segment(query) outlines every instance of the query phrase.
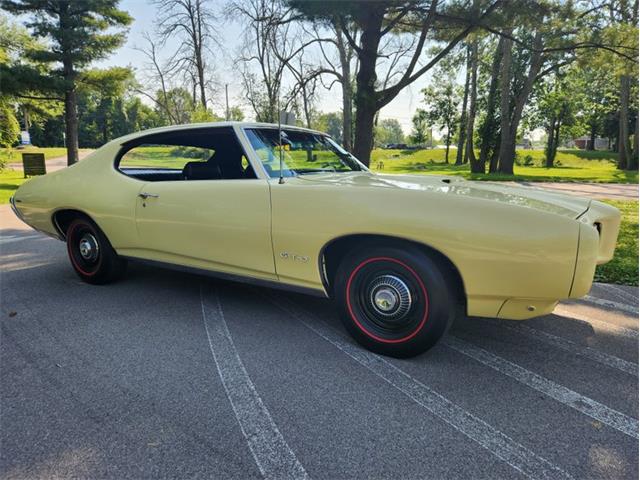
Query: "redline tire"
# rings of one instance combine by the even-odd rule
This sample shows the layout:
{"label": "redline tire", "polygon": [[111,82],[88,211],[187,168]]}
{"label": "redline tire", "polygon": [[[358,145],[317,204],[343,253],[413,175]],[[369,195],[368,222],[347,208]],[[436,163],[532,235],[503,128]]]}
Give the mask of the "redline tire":
{"label": "redline tire", "polygon": [[455,302],[444,274],[433,260],[417,249],[391,246],[370,248],[360,251],[353,251],[345,256],[338,269],[334,284],[334,295],[345,327],[355,340],[368,349],[379,354],[401,358],[415,356],[428,350],[444,335],[455,318],[456,310]]}
{"label": "redline tire", "polygon": [[119,257],[102,231],[88,218],[81,217],[72,221],[66,231],[67,250],[72,267],[78,276],[84,281],[91,284],[105,284],[116,280],[121,277],[126,268],[126,260]]}

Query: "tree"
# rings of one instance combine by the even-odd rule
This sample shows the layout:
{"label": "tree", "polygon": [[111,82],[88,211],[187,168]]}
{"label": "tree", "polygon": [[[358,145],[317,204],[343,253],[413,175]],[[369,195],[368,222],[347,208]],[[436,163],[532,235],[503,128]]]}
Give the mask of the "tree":
{"label": "tree", "polygon": [[535,84],[548,75],[576,61],[582,51],[592,56],[596,51],[606,51],[637,65],[637,29],[635,29],[635,46],[633,41],[621,42],[606,38],[604,24],[600,18],[601,12],[614,4],[592,4],[585,2],[536,1],[518,3],[518,9],[506,10],[501,30],[487,25],[483,27],[504,38],[501,46],[500,87],[500,125],[498,171],[505,174],[513,174],[516,140],[524,111]]}
{"label": "tree", "polygon": [[[447,4],[441,4],[436,0],[399,1],[395,0],[365,0],[357,2],[346,2],[338,0],[326,0],[322,2],[309,2],[305,0],[288,0],[289,4],[308,18],[328,20],[337,17],[343,19],[343,33],[356,53],[358,60],[355,100],[356,112],[354,154],[368,166],[370,159],[374,122],[377,112],[395,98],[401,90],[415,81],[432,68],[472,31],[493,13],[503,0],[475,1],[471,7],[457,12],[458,20],[452,33],[452,22],[448,21],[445,28],[438,30],[444,24],[439,22],[447,13]],[[416,39],[402,54],[409,59],[397,81],[378,83],[378,60],[386,56],[380,50],[383,38],[388,35],[410,35]],[[444,46],[428,62],[420,63],[428,38],[444,41]],[[355,25],[360,33],[359,43],[352,37],[347,25]]]}
{"label": "tree", "polygon": [[123,43],[126,33],[113,30],[128,25],[132,19],[127,13],[118,9],[119,0],[90,0],[78,1],[62,0],[54,2],[46,0],[0,0],[0,5],[9,12],[18,15],[28,15],[26,24],[35,37],[46,39],[51,42],[51,48],[44,50],[33,50],[28,53],[33,60],[49,65],[61,65],[61,68],[52,69],[47,76],[51,83],[59,84],[64,96],[65,123],[68,165],[78,162],[78,135],[77,94],[78,78],[86,67],[95,61],[103,58]]}
{"label": "tree", "polygon": [[15,113],[11,105],[5,102],[0,99],[0,147],[11,147],[16,141],[20,133],[20,127],[15,115]]}
{"label": "tree", "polygon": [[405,140],[402,128],[398,120],[389,118],[387,119],[382,119],[376,129],[376,134],[375,136],[377,144],[404,143]]}
{"label": "tree", "polygon": [[425,106],[426,120],[444,132],[445,148],[445,162],[449,164],[449,150],[451,142],[452,134],[458,119],[458,108],[460,104],[462,94],[462,90],[454,81],[454,76],[451,71],[444,69],[440,69],[434,77],[440,79],[435,84],[425,88],[422,92]]}
{"label": "tree", "polygon": [[245,115],[241,108],[238,106],[231,106],[229,110],[229,121],[243,121],[245,117]]}
{"label": "tree", "polygon": [[529,113],[531,126],[544,128],[547,134],[547,142],[545,150],[545,166],[549,168],[553,167],[562,132],[575,123],[575,111],[581,99],[575,89],[576,85],[570,73],[559,72],[548,77],[537,85],[532,96],[533,103],[532,112]]}
{"label": "tree", "polygon": [[[157,108],[157,113],[163,125],[176,124],[183,124],[190,123],[194,112],[196,110],[191,93],[184,88],[176,87],[166,91],[166,105],[161,108]],[[156,95],[160,97],[160,92]]]}
{"label": "tree", "polygon": [[[601,43],[615,46],[615,48],[598,49],[590,60],[592,64],[613,74],[618,86],[618,132],[617,136],[618,168],[623,169],[638,169],[638,120],[633,118],[633,109],[637,102],[638,70],[638,1],[614,0],[608,3],[608,8],[601,12],[599,19],[602,27],[601,36]],[[630,137],[633,131],[634,145],[630,145]],[[620,54],[621,51],[627,54]]]}
{"label": "tree", "polygon": [[410,137],[413,144],[420,145],[424,144],[431,139],[430,127],[428,115],[426,111],[419,108],[414,115],[412,119],[413,129]]}
{"label": "tree", "polygon": [[[227,14],[235,18],[240,17],[245,23],[243,43],[239,59],[241,77],[246,97],[255,114],[256,120],[275,123],[278,119],[279,110],[287,110],[300,90],[294,87],[292,91],[284,92],[285,75],[293,66],[293,60],[302,55],[306,47],[319,41],[315,38],[307,38],[293,16],[291,9],[285,8],[280,0],[237,0],[228,7]],[[308,76],[303,63],[303,68],[294,68],[298,75],[298,85],[306,86]]]}
{"label": "tree", "polygon": [[313,128],[327,133],[334,139],[344,145],[343,118],[340,112],[330,112],[326,113],[320,113],[316,118],[312,127]]}
{"label": "tree", "polygon": [[[336,15],[324,20],[312,22],[312,36],[317,40],[317,44],[322,60],[313,73],[318,77],[327,90],[331,89],[336,82],[340,84],[342,92],[342,123],[341,132],[342,142],[345,149],[351,150],[352,139],[353,107],[353,85],[352,64],[354,57],[354,50],[343,33],[343,20]],[[334,78],[327,86],[322,79],[327,76]],[[357,35],[355,31],[351,31],[350,35],[352,39]],[[345,28],[353,29],[353,25]]]}
{"label": "tree", "polygon": [[[23,26],[10,21],[7,17],[0,15],[0,78],[2,82],[0,92],[0,102],[3,106],[3,124],[2,128],[6,135],[10,136],[15,128],[19,129],[21,120],[23,130],[31,132],[33,125],[40,125],[51,117],[59,115],[61,111],[59,104],[55,99],[40,99],[36,88],[44,86],[38,81],[40,76],[46,72],[46,68],[28,59],[26,53],[37,49],[42,50],[47,48],[46,44],[33,38]],[[14,135],[11,144],[15,142],[18,135]]]}
{"label": "tree", "polygon": [[[157,28],[159,36],[163,45],[167,40],[178,38],[180,46],[170,59],[172,70],[184,72],[191,78],[194,92],[198,90],[200,104],[205,110],[207,107],[207,89],[210,85],[210,75],[208,71],[207,53],[211,54],[211,44],[217,43],[215,27],[216,18],[207,0],[153,0],[159,13]],[[197,101],[194,95],[193,102]]]}
{"label": "tree", "polygon": [[494,48],[490,70],[485,74],[488,78],[488,84],[486,88],[486,94],[480,97],[484,110],[479,126],[480,152],[478,161],[483,171],[486,170],[485,166],[489,161],[489,172],[494,173],[497,168],[499,136],[499,118],[497,114],[497,110],[500,93],[498,90],[501,70],[501,64],[503,49],[503,44],[506,38],[501,36]]}

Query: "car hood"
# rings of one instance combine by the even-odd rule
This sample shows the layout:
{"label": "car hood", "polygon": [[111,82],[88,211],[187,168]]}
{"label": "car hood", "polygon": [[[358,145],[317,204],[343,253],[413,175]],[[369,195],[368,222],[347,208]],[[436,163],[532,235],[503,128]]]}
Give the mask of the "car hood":
{"label": "car hood", "polygon": [[365,172],[355,172],[351,173],[336,173],[303,175],[296,177],[296,181],[320,185],[330,184],[366,188],[397,189],[419,191],[456,195],[535,209],[572,218],[579,218],[589,207],[591,200],[583,197],[570,196],[537,188],[504,183],[479,181],[468,181],[459,177],[432,175],[410,175],[376,174]]}

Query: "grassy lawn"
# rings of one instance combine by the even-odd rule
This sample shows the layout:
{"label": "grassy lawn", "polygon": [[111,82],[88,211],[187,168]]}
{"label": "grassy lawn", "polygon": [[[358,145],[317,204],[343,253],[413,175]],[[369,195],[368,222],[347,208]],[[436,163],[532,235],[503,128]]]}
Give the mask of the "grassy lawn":
{"label": "grassy lawn", "polygon": [[621,210],[622,216],[622,221],[614,258],[608,263],[597,267],[595,280],[601,282],[631,285],[637,286],[639,270],[638,263],[638,236],[639,232],[638,223],[638,210],[639,206],[638,201],[607,201],[605,202]]}
{"label": "grassy lawn", "polygon": [[[543,168],[544,154],[543,150],[518,150],[518,163],[514,167],[515,176],[504,175],[470,174],[468,165],[458,166],[444,163],[445,155],[444,149],[422,150],[387,150],[377,149],[372,152],[371,169],[386,173],[461,175],[467,179],[500,181],[505,180],[531,181],[573,182],[622,183],[638,183],[638,172],[619,171],[616,167],[616,154],[609,152],[591,152],[580,150],[564,150],[558,151],[554,168]],[[451,149],[449,156],[450,163],[455,161],[456,149]],[[381,160],[384,168],[378,169],[378,164]]]}
{"label": "grassy lawn", "polygon": [[19,186],[21,184],[25,181],[22,171],[14,170],[8,168],[0,171],[0,204],[7,204],[10,197]]}
{"label": "grassy lawn", "polygon": [[60,157],[66,157],[66,149],[62,147],[46,148],[28,147],[21,149],[15,149],[0,148],[0,165],[4,162],[9,163],[21,163],[22,160],[21,153],[45,153],[45,159]]}

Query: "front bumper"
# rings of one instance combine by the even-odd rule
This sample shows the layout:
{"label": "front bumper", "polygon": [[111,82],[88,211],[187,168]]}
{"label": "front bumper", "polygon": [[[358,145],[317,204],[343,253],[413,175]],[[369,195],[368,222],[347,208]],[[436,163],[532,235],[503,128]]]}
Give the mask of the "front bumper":
{"label": "front bumper", "polygon": [[606,263],[613,258],[621,221],[619,210],[602,202],[592,201],[588,210],[578,218],[580,225],[579,240],[574,277],[570,292],[569,298],[579,298],[587,294],[591,287],[597,265]]}

